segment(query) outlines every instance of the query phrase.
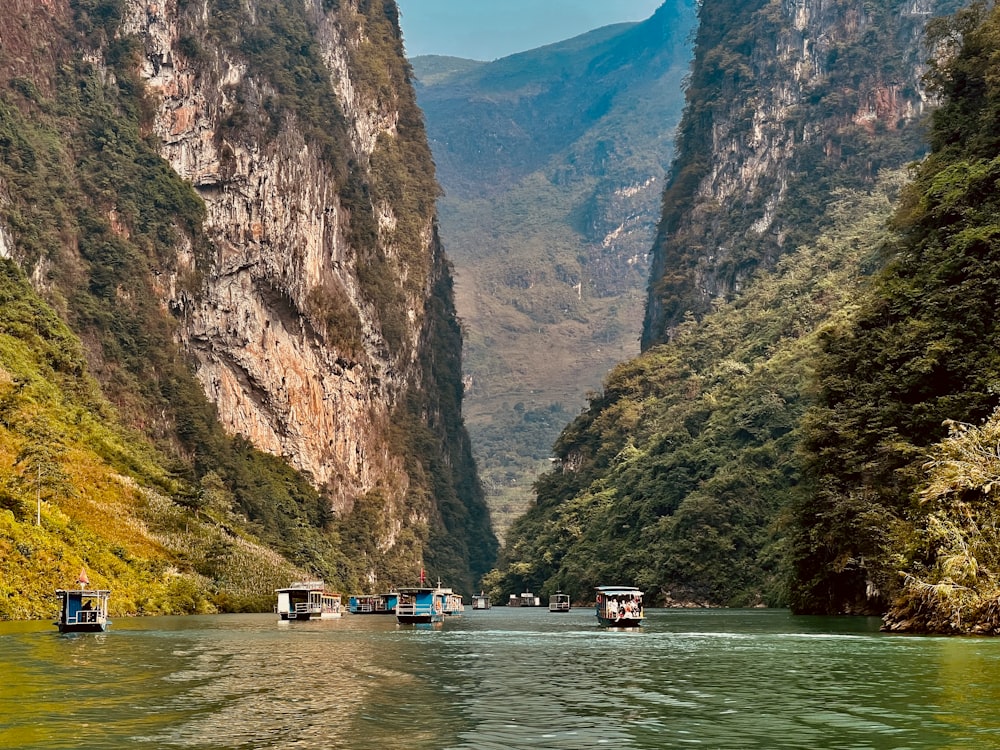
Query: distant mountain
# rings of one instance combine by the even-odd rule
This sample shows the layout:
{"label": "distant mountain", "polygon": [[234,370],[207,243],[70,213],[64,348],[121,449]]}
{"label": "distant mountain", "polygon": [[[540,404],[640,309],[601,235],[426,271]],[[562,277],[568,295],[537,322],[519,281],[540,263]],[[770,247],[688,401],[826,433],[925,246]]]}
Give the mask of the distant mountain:
{"label": "distant mountain", "polygon": [[670,0],[645,22],[608,26],[569,40],[488,63],[441,57],[419,57],[411,60],[439,179],[446,195],[439,201],[440,232],[455,266],[457,307],[466,329],[466,416],[494,518],[500,532],[527,501],[530,483],[547,462],[550,446],[570,414],[577,411],[611,366],[637,352],[648,258],[659,214],[664,175],[672,157],[673,134],[681,114],[695,12],[694,0]]}

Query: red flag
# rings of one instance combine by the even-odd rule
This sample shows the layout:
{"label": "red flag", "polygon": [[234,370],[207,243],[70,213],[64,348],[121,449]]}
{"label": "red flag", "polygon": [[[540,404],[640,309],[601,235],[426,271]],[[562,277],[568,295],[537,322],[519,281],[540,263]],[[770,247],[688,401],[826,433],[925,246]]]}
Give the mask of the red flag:
{"label": "red flag", "polygon": [[422,567],[421,569],[420,576],[420,582],[422,586],[425,581],[425,571]]}
{"label": "red flag", "polygon": [[86,571],[84,567],[82,567],[78,577],[77,582],[82,586],[89,585],[89,580]]}

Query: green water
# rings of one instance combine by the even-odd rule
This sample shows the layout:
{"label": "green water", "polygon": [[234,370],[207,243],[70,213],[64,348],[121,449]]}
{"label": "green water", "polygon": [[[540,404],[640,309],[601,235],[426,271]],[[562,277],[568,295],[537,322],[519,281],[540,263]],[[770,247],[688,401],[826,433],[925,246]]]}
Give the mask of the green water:
{"label": "green water", "polygon": [[646,625],[639,631],[601,631],[590,609],[555,615],[543,609],[496,609],[467,612],[436,627],[397,626],[392,616],[346,616],[340,620],[279,625],[273,615],[119,619],[106,635],[59,635],[49,623],[0,623],[0,748],[382,748],[891,748],[1000,748],[1000,640],[890,636],[878,632],[876,620],[841,618],[796,618],[783,611],[649,611]]}

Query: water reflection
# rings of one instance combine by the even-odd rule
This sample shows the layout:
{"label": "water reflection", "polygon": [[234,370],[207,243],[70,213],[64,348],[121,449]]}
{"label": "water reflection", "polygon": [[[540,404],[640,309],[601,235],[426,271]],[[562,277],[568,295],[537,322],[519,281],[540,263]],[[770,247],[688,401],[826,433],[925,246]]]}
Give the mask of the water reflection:
{"label": "water reflection", "polygon": [[590,609],[550,615],[546,610],[497,608],[467,613],[436,628],[399,627],[391,616],[363,616],[279,626],[272,614],[118,620],[107,635],[59,636],[48,623],[0,623],[0,747],[21,748],[276,748],[577,748],[581,747],[664,748],[698,745],[713,748],[1000,748],[1000,723],[994,710],[1000,699],[1000,640],[893,637],[877,632],[877,622],[861,619],[797,618],[773,611],[650,611],[644,628],[619,632],[598,628]]}

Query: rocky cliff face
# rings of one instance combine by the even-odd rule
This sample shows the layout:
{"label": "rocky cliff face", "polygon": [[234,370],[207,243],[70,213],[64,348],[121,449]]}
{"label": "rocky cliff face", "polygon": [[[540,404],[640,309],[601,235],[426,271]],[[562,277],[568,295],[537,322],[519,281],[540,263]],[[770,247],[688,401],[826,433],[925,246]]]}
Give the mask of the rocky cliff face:
{"label": "rocky cliff face", "polygon": [[[225,430],[281,458],[309,477],[336,515],[349,516],[359,497],[376,504],[376,549],[409,559],[412,568],[437,555],[460,586],[487,569],[496,548],[461,418],[460,333],[455,317],[449,271],[435,228],[433,166],[403,53],[396,5],[390,0],[248,0],[46,0],[42,5],[16,0],[16,27],[3,35],[3,75],[31,92],[59,76],[58,59],[73,60],[82,40],[82,65],[96,70],[104,83],[131,92],[141,134],[204,202],[203,220],[178,232],[171,252],[151,258],[148,286]],[[123,218],[113,196],[104,203],[102,218],[123,241],[130,242],[134,220]],[[17,250],[17,237],[3,243],[43,284],[45,260]],[[32,18],[48,29],[59,54],[38,52]]]}
{"label": "rocky cliff face", "polygon": [[[394,350],[387,344],[370,301],[366,300],[358,282],[358,254],[344,233],[348,221],[336,182],[316,146],[291,122],[283,123],[273,139],[257,141],[240,132],[218,137],[222,124],[236,110],[238,91],[265,98],[269,83],[256,74],[247,61],[219,47],[195,60],[178,49],[181,37],[197,39],[211,11],[207,2],[189,4],[182,15],[175,2],[128,1],[122,32],[139,36],[144,43],[143,77],[160,102],[152,125],[166,158],[182,178],[191,181],[207,205],[206,227],[216,254],[204,268],[200,294],[182,292],[176,277],[196,270],[196,258],[184,252],[162,278],[163,301],[181,316],[180,337],[197,362],[198,377],[227,427],[268,452],[284,455],[321,485],[329,485],[341,508],[388,476],[404,491],[407,483],[399,459],[384,448],[386,421],[402,390],[411,382],[428,287],[418,288],[406,298],[409,326],[404,347]],[[358,16],[357,4],[345,4],[338,13],[325,13],[319,0],[308,4],[320,48],[347,119],[353,159],[369,162],[379,136],[396,137],[396,102],[371,98],[350,77],[348,55],[363,42],[364,27],[358,20],[350,31],[342,17]],[[343,297],[362,324],[362,347],[355,352],[331,344],[316,316],[310,316],[311,300],[322,289]],[[433,257],[431,215],[424,217],[423,238],[428,266],[417,270],[427,279]],[[392,204],[378,206],[380,225],[389,227],[396,221]]]}
{"label": "rocky cliff face", "polygon": [[923,43],[923,26],[932,16],[954,11],[961,4],[950,0],[884,0],[876,3],[793,0],[739,4],[707,0],[703,4],[687,107],[678,142],[679,153],[665,197],[664,213],[654,251],[642,346],[646,348],[670,337],[670,330],[689,312],[699,315],[708,309],[713,299],[730,297],[757,268],[770,268],[779,255],[794,250],[837,188],[871,183],[879,169],[896,167],[918,157],[923,148],[920,124],[929,100],[921,82],[927,51]]}

